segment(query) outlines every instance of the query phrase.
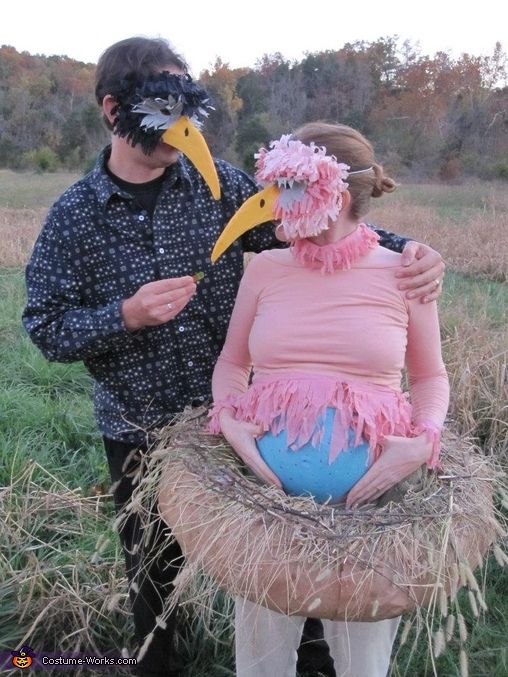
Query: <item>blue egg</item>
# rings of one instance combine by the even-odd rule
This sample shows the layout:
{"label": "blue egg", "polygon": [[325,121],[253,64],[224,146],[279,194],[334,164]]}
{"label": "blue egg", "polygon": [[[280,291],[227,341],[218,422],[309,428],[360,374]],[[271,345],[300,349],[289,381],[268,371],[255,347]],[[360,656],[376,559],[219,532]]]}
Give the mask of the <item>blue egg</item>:
{"label": "blue egg", "polygon": [[[369,447],[365,442],[357,446],[351,446],[338,454],[332,464],[328,462],[334,417],[337,410],[328,407],[322,424],[324,430],[321,443],[316,448],[309,443],[297,450],[288,449],[286,431],[282,431],[277,435],[268,432],[256,441],[260,454],[269,467],[280,480],[285,491],[292,496],[313,496],[317,502],[336,501],[344,497],[348,492],[368,470],[369,458]],[[349,444],[354,445],[354,430],[349,430]]]}

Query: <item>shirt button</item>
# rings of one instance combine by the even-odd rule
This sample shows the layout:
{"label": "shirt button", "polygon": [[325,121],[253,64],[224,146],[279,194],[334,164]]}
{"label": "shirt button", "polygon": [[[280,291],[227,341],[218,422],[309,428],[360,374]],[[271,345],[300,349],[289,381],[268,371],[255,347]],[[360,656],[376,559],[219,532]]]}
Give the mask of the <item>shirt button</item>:
{"label": "shirt button", "polygon": [[191,367],[192,367],[194,363],[193,362],[192,360],[189,360],[187,363],[188,366]]}
{"label": "shirt button", "polygon": [[160,247],[159,249],[159,253],[162,254],[164,254],[165,251],[164,248]]}
{"label": "shirt button", "polygon": [[183,332],[185,330],[184,327],[185,326],[179,326],[178,328],[179,332]]}
{"label": "shirt button", "polygon": [[143,221],[145,220],[145,216],[142,214],[141,213],[138,217],[139,221]]}

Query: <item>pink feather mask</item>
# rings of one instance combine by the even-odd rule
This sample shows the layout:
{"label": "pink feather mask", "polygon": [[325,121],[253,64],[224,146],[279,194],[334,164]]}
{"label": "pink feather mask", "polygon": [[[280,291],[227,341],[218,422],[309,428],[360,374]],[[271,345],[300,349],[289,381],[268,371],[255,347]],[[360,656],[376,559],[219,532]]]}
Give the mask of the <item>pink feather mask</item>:
{"label": "pink feather mask", "polygon": [[327,155],[325,147],[319,147],[312,143],[307,145],[289,135],[283,135],[280,140],[271,141],[269,150],[262,148],[256,155],[256,181],[264,187],[273,185],[281,190],[273,206],[273,218],[280,221],[288,240],[315,236],[327,229],[329,219],[334,220],[338,217],[342,206],[342,193],[349,187],[345,180],[348,175],[349,166],[338,162],[334,156]]}

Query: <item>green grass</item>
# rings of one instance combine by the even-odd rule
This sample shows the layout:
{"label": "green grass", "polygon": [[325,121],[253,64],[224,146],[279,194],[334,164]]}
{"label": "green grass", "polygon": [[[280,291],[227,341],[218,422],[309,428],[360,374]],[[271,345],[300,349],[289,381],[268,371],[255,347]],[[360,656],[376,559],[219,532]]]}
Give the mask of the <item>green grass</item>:
{"label": "green grass", "polygon": [[416,206],[427,207],[432,209],[439,220],[448,220],[460,222],[475,215],[508,213],[508,202],[506,198],[506,188],[503,184],[494,182],[469,182],[465,184],[451,187],[446,185],[426,184],[409,184],[399,186],[392,198],[394,201],[403,200]]}
{"label": "green grass", "polygon": [[490,328],[499,328],[506,325],[508,314],[508,287],[506,283],[477,279],[471,276],[451,271],[447,271],[445,276],[443,294],[440,304],[440,314],[446,317],[448,325],[457,326],[463,321],[464,312],[471,318],[484,318]]}
{"label": "green grass", "polygon": [[14,208],[34,208],[49,207],[61,193],[81,176],[78,172],[60,172],[40,174],[29,172],[15,172],[10,170],[2,169],[0,173],[0,206]]}
{"label": "green grass", "polygon": [[0,276],[0,483],[8,484],[8,475],[12,470],[12,457],[20,470],[31,457],[37,460],[45,467],[54,468],[64,482],[76,486],[76,478],[86,485],[99,481],[107,482],[107,471],[100,437],[95,428],[91,402],[91,381],[81,364],[50,364],[32,344],[19,324],[24,301],[23,276],[19,273],[5,273]]}

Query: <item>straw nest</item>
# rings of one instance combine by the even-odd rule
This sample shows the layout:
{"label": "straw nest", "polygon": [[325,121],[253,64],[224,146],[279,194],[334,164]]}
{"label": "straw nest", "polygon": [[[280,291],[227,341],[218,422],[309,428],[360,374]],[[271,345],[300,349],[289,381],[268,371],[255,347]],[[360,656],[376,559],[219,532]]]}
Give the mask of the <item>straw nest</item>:
{"label": "straw nest", "polygon": [[290,497],[260,482],[250,474],[223,438],[204,432],[204,415],[185,415],[162,433],[159,446],[144,460],[149,464],[135,493],[131,508],[142,512],[142,506],[159,500],[159,511],[180,543],[187,560],[176,580],[169,607],[184,599],[207,606],[218,587],[280,612],[337,620],[376,621],[425,607],[446,616],[459,588],[468,585],[472,610],[486,607],[474,572],[492,546],[500,564],[508,561],[499,544],[506,533],[502,515],[497,509],[496,493],[506,503],[503,473],[469,441],[448,432],[444,437],[443,470],[438,473],[423,472],[376,504],[352,511],[340,505],[323,505],[303,497]]}

